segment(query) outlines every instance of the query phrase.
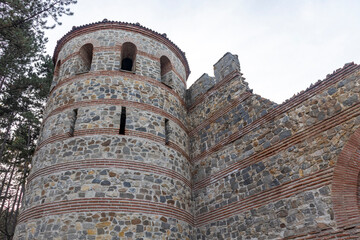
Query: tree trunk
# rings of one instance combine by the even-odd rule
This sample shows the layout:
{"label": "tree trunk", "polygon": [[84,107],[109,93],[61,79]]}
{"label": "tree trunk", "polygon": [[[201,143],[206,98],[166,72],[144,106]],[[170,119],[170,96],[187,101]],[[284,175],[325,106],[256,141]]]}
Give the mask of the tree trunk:
{"label": "tree trunk", "polygon": [[7,141],[10,134],[11,127],[14,121],[13,116],[12,114],[9,118],[9,121],[8,126],[7,126],[5,135],[0,149],[0,163],[3,162],[3,159],[2,159],[6,144],[6,140]]}
{"label": "tree trunk", "polygon": [[7,185],[4,197],[2,203],[0,210],[0,213],[4,212],[3,211],[4,206],[7,198],[7,196],[11,183],[14,172],[15,171],[16,161],[14,161],[12,170],[11,171],[10,177]]}
{"label": "tree trunk", "polygon": [[8,173],[9,173],[12,166],[11,164],[8,168],[8,169],[5,173],[5,175],[2,181],[0,188],[0,198],[2,195],[5,184],[5,181]]}

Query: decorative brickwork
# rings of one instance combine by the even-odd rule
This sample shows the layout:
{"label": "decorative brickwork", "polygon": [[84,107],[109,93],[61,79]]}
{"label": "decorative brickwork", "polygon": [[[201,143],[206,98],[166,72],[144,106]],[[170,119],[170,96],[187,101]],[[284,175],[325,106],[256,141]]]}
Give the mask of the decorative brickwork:
{"label": "decorative brickwork", "polygon": [[360,129],[358,129],[350,138],[340,154],[334,170],[332,193],[332,199],[334,207],[335,218],[339,227],[351,227],[359,225],[360,221],[359,196],[360,162]]}
{"label": "decorative brickwork", "polygon": [[360,239],[359,183],[360,178],[360,66],[350,63],[280,105],[254,94],[243,77],[237,56],[227,52],[214,66],[214,77],[204,74],[187,90],[186,80],[190,72],[184,53],[164,35],[155,32],[140,25],[106,21],[74,28],[59,41],[54,54],[55,72],[52,87],[45,110],[40,139],[35,153],[16,232],[15,239],[330,239]]}

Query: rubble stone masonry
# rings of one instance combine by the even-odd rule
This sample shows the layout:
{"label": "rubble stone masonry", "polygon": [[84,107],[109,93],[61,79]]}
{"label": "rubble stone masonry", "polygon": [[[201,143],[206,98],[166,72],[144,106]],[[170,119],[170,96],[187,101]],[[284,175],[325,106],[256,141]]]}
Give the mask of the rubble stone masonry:
{"label": "rubble stone masonry", "polygon": [[227,52],[214,66],[214,77],[204,74],[187,90],[186,83],[190,70],[184,53],[163,34],[156,33],[139,24],[105,21],[74,28],[58,42],[54,55],[55,70],[54,79],[45,110],[41,134],[34,157],[14,239],[192,239],[360,239],[360,66],[350,63],[279,105],[252,92],[241,72],[237,56]]}

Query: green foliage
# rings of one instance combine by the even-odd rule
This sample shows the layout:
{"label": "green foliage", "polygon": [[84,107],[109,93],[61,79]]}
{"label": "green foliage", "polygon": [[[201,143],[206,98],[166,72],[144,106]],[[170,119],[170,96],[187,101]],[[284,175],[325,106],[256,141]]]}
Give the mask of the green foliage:
{"label": "green foliage", "polygon": [[68,6],[77,2],[74,0],[0,0],[0,207],[0,239],[11,239],[14,231],[17,214],[23,193],[25,179],[28,174],[32,155],[35,151],[36,141],[39,135],[42,112],[46,98],[48,94],[53,76],[54,67],[50,56],[44,54],[45,44],[47,40],[44,35],[44,29],[53,28],[57,24],[61,24],[58,19],[64,15],[73,15]]}

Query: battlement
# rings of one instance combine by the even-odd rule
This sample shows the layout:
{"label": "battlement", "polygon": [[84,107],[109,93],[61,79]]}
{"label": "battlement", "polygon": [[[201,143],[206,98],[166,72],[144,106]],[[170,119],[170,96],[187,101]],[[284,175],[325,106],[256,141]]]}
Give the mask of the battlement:
{"label": "battlement", "polygon": [[210,77],[207,73],[204,73],[199,79],[194,82],[186,92],[187,96],[187,104],[188,106],[192,105],[197,97],[204,94],[213,87],[216,83],[216,81],[214,77]]}
{"label": "battlement", "polygon": [[227,76],[231,73],[235,71],[240,72],[240,64],[237,55],[232,55],[232,54],[228,52],[221,58],[220,58],[218,62],[214,64],[214,71],[216,82],[217,83],[221,81]]}
{"label": "battlement", "polygon": [[187,105],[191,108],[191,106],[197,102],[197,100],[203,97],[211,90],[213,91],[215,86],[220,86],[226,82],[230,81],[235,76],[240,76],[238,84],[244,91],[251,91],[248,87],[248,83],[246,82],[244,78],[241,78],[242,75],[240,71],[240,65],[237,54],[236,56],[228,52],[221,58],[220,58],[218,62],[214,64],[214,73],[215,77],[212,77],[205,73],[197,80],[191,85],[189,89],[187,89],[186,96]]}

